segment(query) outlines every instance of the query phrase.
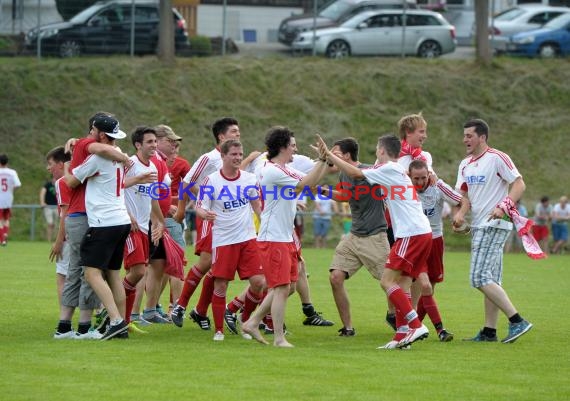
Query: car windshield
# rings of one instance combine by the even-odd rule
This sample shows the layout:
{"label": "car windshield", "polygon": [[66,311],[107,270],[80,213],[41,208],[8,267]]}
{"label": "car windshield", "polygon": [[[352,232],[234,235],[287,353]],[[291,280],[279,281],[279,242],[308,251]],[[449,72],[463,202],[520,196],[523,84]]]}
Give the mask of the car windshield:
{"label": "car windshield", "polygon": [[353,3],[345,0],[334,0],[326,5],[325,5],[321,11],[319,12],[319,16],[330,19],[336,21],[352,7]]}
{"label": "car windshield", "polygon": [[566,27],[570,22],[570,13],[565,13],[560,16],[553,19],[543,26],[545,27],[553,29],[560,29]]}
{"label": "car windshield", "polygon": [[494,18],[495,21],[511,21],[523,14],[526,12],[522,9],[518,8],[513,8],[506,10],[496,15]]}
{"label": "car windshield", "polygon": [[96,4],[89,7],[77,14],[69,20],[69,22],[74,23],[84,23],[89,18],[92,16],[103,7],[104,7],[104,4]]}

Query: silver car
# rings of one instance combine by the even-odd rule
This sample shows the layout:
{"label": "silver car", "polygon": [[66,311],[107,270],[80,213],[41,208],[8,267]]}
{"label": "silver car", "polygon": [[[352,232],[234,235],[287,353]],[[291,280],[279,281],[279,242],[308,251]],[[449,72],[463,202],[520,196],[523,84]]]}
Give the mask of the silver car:
{"label": "silver car", "polygon": [[317,54],[324,54],[331,58],[340,58],[352,55],[400,55],[402,51],[402,43],[405,55],[416,55],[420,57],[431,58],[455,51],[457,42],[455,35],[455,28],[444,19],[439,13],[421,10],[409,10],[405,12],[405,19],[403,10],[378,10],[364,12],[353,17],[337,27],[304,32],[298,35],[292,45],[295,50],[312,50],[314,41],[315,50]]}

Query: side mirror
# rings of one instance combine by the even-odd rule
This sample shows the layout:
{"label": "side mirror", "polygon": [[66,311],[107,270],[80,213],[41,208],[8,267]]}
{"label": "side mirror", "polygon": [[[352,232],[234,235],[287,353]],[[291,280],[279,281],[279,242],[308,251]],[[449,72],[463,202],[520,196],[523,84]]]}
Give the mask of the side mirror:
{"label": "side mirror", "polygon": [[368,28],[368,24],[366,22],[362,22],[357,25],[357,29],[360,30]]}

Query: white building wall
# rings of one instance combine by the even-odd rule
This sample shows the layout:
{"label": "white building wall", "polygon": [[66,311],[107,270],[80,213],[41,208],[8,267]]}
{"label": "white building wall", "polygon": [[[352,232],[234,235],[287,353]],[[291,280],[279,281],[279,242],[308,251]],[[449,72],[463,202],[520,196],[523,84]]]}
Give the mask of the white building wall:
{"label": "white building wall", "polygon": [[[277,30],[282,20],[294,14],[302,14],[302,8],[261,7],[241,6],[227,6],[226,17],[227,23],[226,32],[226,36],[237,42],[242,42],[247,39],[251,39],[251,31],[255,31],[257,43],[277,42]],[[198,35],[213,37],[222,36],[223,7],[216,5],[199,5],[197,15],[197,31]],[[248,31],[248,37],[244,37],[244,31]]]}
{"label": "white building wall", "polygon": [[[13,14],[12,5],[12,0],[0,0],[0,34],[18,34],[22,32],[26,32],[30,29],[38,26],[38,0],[18,0],[16,8],[16,18],[12,18]],[[49,23],[59,22],[63,21],[60,15],[57,11],[55,0],[40,0],[40,24],[43,25]]]}

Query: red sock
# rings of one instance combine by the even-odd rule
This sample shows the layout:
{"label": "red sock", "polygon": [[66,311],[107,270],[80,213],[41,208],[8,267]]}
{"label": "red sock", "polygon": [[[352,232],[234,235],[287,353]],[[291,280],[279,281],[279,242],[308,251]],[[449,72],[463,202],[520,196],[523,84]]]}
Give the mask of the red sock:
{"label": "red sock", "polygon": [[398,308],[397,307],[395,311],[396,321],[396,332],[394,335],[393,340],[398,341],[402,340],[406,335],[408,331],[408,324],[404,316]]}
{"label": "red sock", "polygon": [[0,242],[4,242],[6,238],[7,231],[7,227],[1,227],[0,230]]}
{"label": "red sock", "polygon": [[242,322],[246,322],[249,318],[251,314],[259,304],[261,301],[262,294],[254,294],[249,287],[246,294],[245,301],[242,316]]}
{"label": "red sock", "polygon": [[214,289],[214,279],[210,271],[205,276],[202,283],[202,288],[199,300],[196,306],[196,310],[199,315],[203,316],[207,316],[208,308],[212,300],[212,296]]}
{"label": "red sock", "polygon": [[421,322],[418,320],[417,313],[412,307],[411,303],[406,294],[398,285],[394,285],[394,286],[388,289],[387,294],[389,299],[395,307],[398,313],[398,308],[399,309],[407,321],[410,328],[417,328],[421,327]]}
{"label": "red sock", "polygon": [[187,274],[184,283],[180,298],[178,299],[177,304],[185,308],[187,307],[190,297],[191,297],[203,276],[203,274],[198,270],[197,266],[193,266]]}
{"label": "red sock", "polygon": [[244,303],[238,298],[240,297],[236,297],[226,306],[228,310],[235,314],[244,306]]}
{"label": "red sock", "polygon": [[[220,293],[213,291],[211,300],[213,317],[214,318],[215,330],[217,332],[219,331],[223,333],[224,316],[226,305],[226,298],[225,293]],[[199,315],[201,313],[198,311]]]}
{"label": "red sock", "polygon": [[123,286],[125,290],[126,300],[125,321],[127,324],[130,322],[130,318],[135,300],[136,294],[136,286],[129,282],[126,277],[123,280]]}
{"label": "red sock", "polygon": [[437,304],[432,294],[428,296],[422,296],[419,300],[423,300],[423,304],[424,308],[432,323],[436,328],[438,324],[441,324],[441,317],[438,309]]}

